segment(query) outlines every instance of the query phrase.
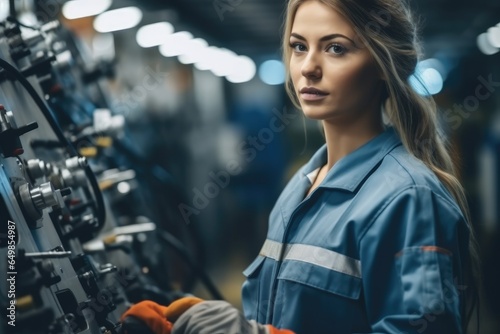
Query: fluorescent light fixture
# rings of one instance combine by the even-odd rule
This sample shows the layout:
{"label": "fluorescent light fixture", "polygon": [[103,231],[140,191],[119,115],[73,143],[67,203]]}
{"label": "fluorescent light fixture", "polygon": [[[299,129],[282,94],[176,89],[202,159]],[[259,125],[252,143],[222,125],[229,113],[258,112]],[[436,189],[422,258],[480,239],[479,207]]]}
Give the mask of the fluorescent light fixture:
{"label": "fluorescent light fixture", "polygon": [[429,58],[418,62],[418,63],[416,67],[416,72],[422,73],[426,70],[424,69],[432,68],[438,71],[443,79],[443,81],[446,80],[449,71],[443,63],[443,62],[436,58]]}
{"label": "fluorescent light fixture", "polygon": [[490,45],[496,48],[500,48],[500,25],[498,25],[488,29],[487,34],[487,38]]}
{"label": "fluorescent light fixture", "polygon": [[136,36],[136,40],[139,45],[144,48],[147,48],[162,45],[168,41],[168,36],[174,32],[174,28],[173,25],[167,22],[159,22],[153,24],[145,25],[138,29]]}
{"label": "fluorescent light fixture", "polygon": [[422,77],[429,93],[433,95],[437,94],[442,90],[443,86],[443,79],[441,75],[436,69],[432,68],[428,68],[427,70],[426,68],[422,74]]}
{"label": "fluorescent light fixture", "polygon": [[217,60],[219,55],[219,48],[218,48],[214,46],[210,46],[204,49],[203,55],[198,61],[194,63],[194,67],[198,69],[199,70],[210,70],[213,66],[214,68],[214,64]]}
{"label": "fluorescent light fixture", "polygon": [[212,50],[212,54],[207,59],[202,61],[207,61],[209,68],[214,75],[219,76],[226,76],[231,74],[236,69],[237,63],[236,59],[238,58],[237,54],[230,50],[223,48],[216,48],[218,49]]}
{"label": "fluorescent light fixture", "polygon": [[190,58],[186,55],[184,54],[180,54],[178,57],[178,61],[183,64],[190,64],[192,63]]}
{"label": "fluorescent light fixture", "polygon": [[68,19],[76,19],[90,16],[94,16],[102,13],[108,9],[111,5],[112,1],[110,0],[73,0],[65,3],[62,8],[62,12],[64,16]]}
{"label": "fluorescent light fixture", "polygon": [[232,73],[226,76],[227,80],[233,83],[241,83],[249,81],[255,76],[256,72],[256,66],[252,59],[246,56],[238,56],[235,61],[233,69],[234,69]]}
{"label": "fluorescent light fixture", "polygon": [[[225,76],[231,82],[237,83],[249,81],[255,76],[256,70],[255,64],[249,57],[243,56],[239,56],[231,50],[209,46],[207,42],[201,38],[193,38],[192,34],[186,31],[181,31],[166,36],[163,42],[159,47],[160,54],[166,57],[172,57],[177,56],[179,61],[184,64],[192,64],[199,70],[210,70],[215,75],[220,77]],[[137,38],[139,44],[139,32]]]}
{"label": "fluorescent light fixture", "polygon": [[125,7],[123,8],[117,9],[105,12],[96,17],[93,24],[95,31],[103,33],[110,32],[128,29],[134,27],[138,25],[142,18],[142,13],[140,9],[136,7]]}
{"label": "fluorescent light fixture", "polygon": [[190,64],[195,63],[203,59],[206,53],[205,51],[208,47],[208,43],[203,39],[199,38],[196,38],[189,41],[183,51],[181,55],[179,55],[179,61],[184,64]]}
{"label": "fluorescent light fixture", "polygon": [[487,33],[483,33],[478,36],[476,41],[478,47],[483,54],[488,55],[492,55],[498,52],[500,49],[495,47],[491,44],[487,35]]}
{"label": "fluorescent light fixture", "polygon": [[276,85],[283,84],[285,80],[285,68],[283,62],[276,60],[267,60],[260,65],[259,70],[259,76],[261,80],[265,83],[269,85]]}
{"label": "fluorescent light fixture", "polygon": [[184,53],[193,37],[193,35],[186,31],[181,31],[173,34],[169,35],[164,44],[160,45],[159,50],[162,55],[166,57],[171,57],[178,56]]}

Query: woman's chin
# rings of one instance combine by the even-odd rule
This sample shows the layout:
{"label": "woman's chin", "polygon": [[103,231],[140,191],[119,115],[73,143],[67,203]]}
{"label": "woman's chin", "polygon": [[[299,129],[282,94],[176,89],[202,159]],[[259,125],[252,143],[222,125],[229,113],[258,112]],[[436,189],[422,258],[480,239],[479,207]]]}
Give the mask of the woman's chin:
{"label": "woman's chin", "polygon": [[331,111],[327,111],[322,108],[311,108],[310,106],[306,106],[302,108],[302,109],[304,116],[310,119],[317,120],[321,120],[326,119],[332,116],[332,112]]}

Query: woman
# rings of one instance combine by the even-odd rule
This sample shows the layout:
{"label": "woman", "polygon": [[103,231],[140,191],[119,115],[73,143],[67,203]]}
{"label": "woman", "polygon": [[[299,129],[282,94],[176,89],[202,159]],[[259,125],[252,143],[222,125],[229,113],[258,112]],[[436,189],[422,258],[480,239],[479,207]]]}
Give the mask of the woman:
{"label": "woman", "polygon": [[288,4],[283,44],[284,60],[288,70],[287,92],[308,118],[320,120],[323,126],[326,143],[290,181],[279,198],[270,216],[268,236],[258,257],[243,273],[248,277],[243,287],[243,303],[245,318],[226,302],[183,299],[157,312],[165,319],[176,320],[172,333],[251,333],[280,332],[279,327],[298,333],[463,333],[466,325],[466,295],[473,292],[469,261],[474,238],[468,223],[467,207],[462,188],[454,175],[453,165],[438,133],[434,104],[414,93],[407,80],[416,67],[419,52],[413,24],[407,7],[401,0],[291,0]]}

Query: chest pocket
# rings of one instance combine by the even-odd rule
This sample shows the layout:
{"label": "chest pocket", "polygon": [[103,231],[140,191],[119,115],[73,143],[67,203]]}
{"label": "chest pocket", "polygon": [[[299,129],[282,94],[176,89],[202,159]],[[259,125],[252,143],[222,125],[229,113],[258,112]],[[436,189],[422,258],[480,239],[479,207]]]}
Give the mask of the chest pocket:
{"label": "chest pocket", "polygon": [[293,260],[283,262],[278,278],[279,282],[274,309],[275,316],[272,322],[278,327],[291,328],[300,333],[312,332],[317,333],[332,333],[333,327],[336,333],[351,333],[366,326],[363,303],[361,299],[362,287],[362,282],[361,278],[317,265],[305,262]]}
{"label": "chest pocket", "polygon": [[312,288],[328,293],[341,296],[346,298],[355,300],[360,297],[362,286],[362,282],[361,278],[356,277],[336,271],[300,261],[285,261],[282,266],[278,279],[281,280],[299,283]]}
{"label": "chest pocket", "polygon": [[259,255],[243,272],[244,276],[246,276],[246,280],[243,284],[242,289],[242,301],[244,314],[247,319],[251,320],[262,321],[262,318],[265,317],[265,310],[262,310],[260,306],[262,300],[266,298],[266,291],[261,290],[261,284],[263,284],[263,278],[261,273],[265,257]]}
{"label": "chest pocket", "polygon": [[330,293],[335,294],[352,299],[358,299],[361,291],[361,265],[360,261],[332,250],[316,246],[303,244],[292,244],[287,246],[284,257],[284,260],[278,278],[279,279],[297,282]]}

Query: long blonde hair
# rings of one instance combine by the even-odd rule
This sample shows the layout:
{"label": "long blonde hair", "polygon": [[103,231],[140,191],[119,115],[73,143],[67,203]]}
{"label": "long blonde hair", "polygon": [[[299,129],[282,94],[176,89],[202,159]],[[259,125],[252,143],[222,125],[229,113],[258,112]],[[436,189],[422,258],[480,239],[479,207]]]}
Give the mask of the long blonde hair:
{"label": "long blonde hair", "polygon": [[[475,281],[479,278],[479,256],[477,243],[470,219],[469,211],[464,190],[456,175],[455,167],[443,140],[439,134],[436,106],[432,98],[426,98],[416,93],[407,80],[414,72],[418,61],[422,53],[415,24],[407,2],[400,0],[373,0],[369,1],[349,0],[316,0],[334,9],[350,22],[356,33],[358,40],[369,50],[384,78],[385,86],[386,110],[387,116],[400,137],[402,142],[408,151],[430,168],[450,192],[459,206],[469,226],[470,233],[469,246],[471,267],[469,271],[471,276],[468,280],[473,286],[468,291],[473,290]],[[287,8],[282,45],[284,62],[287,70],[286,91],[296,107],[300,107],[291,79],[289,69],[291,50],[289,43],[294,17],[299,6],[308,0],[289,0]]]}

